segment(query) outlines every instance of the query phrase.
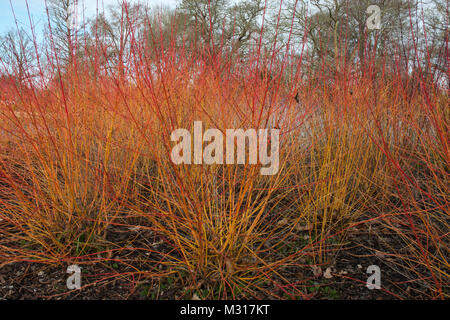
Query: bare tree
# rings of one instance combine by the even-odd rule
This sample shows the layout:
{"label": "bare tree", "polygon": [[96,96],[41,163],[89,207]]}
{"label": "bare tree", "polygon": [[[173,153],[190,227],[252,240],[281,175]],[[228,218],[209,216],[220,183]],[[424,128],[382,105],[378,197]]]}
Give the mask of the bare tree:
{"label": "bare tree", "polygon": [[[359,62],[362,66],[365,61],[367,50],[382,52],[394,49],[393,42],[404,46],[408,45],[409,8],[416,5],[415,1],[401,0],[362,0],[358,1],[344,0],[311,0],[307,2],[291,0],[287,6],[284,18],[289,23],[294,15],[293,33],[298,37],[302,37],[306,35],[309,42],[309,47],[313,55],[320,59],[332,59],[333,64],[338,56],[344,56],[348,62],[354,63],[357,57]],[[368,30],[366,23],[369,16],[367,12],[368,5],[378,5],[381,10],[381,28],[377,30]],[[286,29],[287,22],[283,23]]]}
{"label": "bare tree", "polygon": [[260,23],[265,3],[263,0],[245,0],[234,2],[227,0],[219,0],[215,1],[205,0],[182,0],[178,8],[180,12],[184,17],[191,34],[197,37],[193,40],[200,41],[211,48],[220,46],[223,51],[226,48],[243,52],[246,50],[246,46],[253,38],[257,38],[261,30]]}
{"label": "bare tree", "polygon": [[149,8],[140,4],[131,4],[126,1],[121,1],[115,6],[109,6],[108,11],[108,17],[101,13],[95,20],[91,22],[91,33],[97,33],[98,40],[101,44],[105,61],[113,61],[120,77],[125,76],[125,71],[128,60],[133,38],[138,36],[137,32],[144,29],[143,25]]}
{"label": "bare tree", "polygon": [[426,64],[427,71],[437,82],[446,82],[447,86],[450,85],[448,60],[449,54],[449,12],[448,1],[442,0],[432,0],[429,7],[426,11],[426,21],[425,21],[427,33],[427,43],[425,43],[425,50],[428,57],[427,66]]}
{"label": "bare tree", "polygon": [[66,65],[70,65],[74,59],[77,41],[77,39],[81,30],[81,26],[77,24],[77,20],[78,0],[48,0],[48,10],[50,22],[50,30],[47,30],[51,40],[51,44],[58,53],[58,59],[61,59]]}
{"label": "bare tree", "polygon": [[0,37],[0,51],[1,69],[6,73],[13,76],[18,82],[23,83],[27,80],[29,80],[34,76],[33,71],[34,70],[35,54],[34,45],[31,39],[23,29],[16,31],[10,31],[5,35]]}
{"label": "bare tree", "polygon": [[178,8],[182,14],[186,17],[186,23],[191,30],[200,38],[202,42],[212,47],[214,45],[213,41],[219,41],[223,27],[227,25],[228,21],[227,9],[230,7],[230,0],[219,0],[215,1],[205,0],[182,0]]}

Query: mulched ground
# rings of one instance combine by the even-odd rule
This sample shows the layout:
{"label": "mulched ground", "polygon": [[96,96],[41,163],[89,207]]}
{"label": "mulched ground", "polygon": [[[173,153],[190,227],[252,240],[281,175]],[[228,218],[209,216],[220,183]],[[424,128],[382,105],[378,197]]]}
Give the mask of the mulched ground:
{"label": "mulched ground", "polygon": [[[175,283],[162,283],[158,280],[150,279],[143,274],[136,273],[136,269],[113,261],[79,265],[82,269],[82,290],[67,290],[66,281],[69,275],[65,272],[68,265],[59,267],[24,262],[6,265],[0,269],[0,299],[16,300],[39,299],[78,299],[82,300],[105,299],[123,300],[168,299],[191,299],[193,294],[186,294],[182,287]],[[288,272],[286,276],[291,278],[294,283],[302,279],[305,285],[305,295],[311,299],[369,299],[373,300],[382,299],[395,299],[399,298],[420,299],[427,298],[422,292],[423,288],[408,281],[407,275],[401,274],[396,267],[392,257],[387,257],[380,253],[383,249],[378,237],[367,234],[366,228],[361,228],[360,231],[356,230],[349,235],[347,243],[334,258],[335,262],[323,267],[321,272],[307,268],[293,271],[290,277]],[[382,290],[369,290],[366,286],[366,281],[369,276],[366,272],[368,265],[377,265],[381,268],[382,276],[381,280]],[[146,252],[133,251],[123,256],[115,257],[120,260],[146,261]],[[144,233],[140,237],[147,240],[149,235]],[[118,240],[125,235],[116,234]],[[395,244],[395,238],[391,237],[391,242]],[[298,277],[300,272],[303,279]],[[143,270],[141,264],[139,269]],[[162,266],[152,266],[157,268]]]}

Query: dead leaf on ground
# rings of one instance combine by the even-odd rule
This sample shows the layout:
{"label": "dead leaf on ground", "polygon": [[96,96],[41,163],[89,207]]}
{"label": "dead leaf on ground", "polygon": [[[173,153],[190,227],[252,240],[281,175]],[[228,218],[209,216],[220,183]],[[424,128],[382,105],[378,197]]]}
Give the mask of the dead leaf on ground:
{"label": "dead leaf on ground", "polygon": [[232,274],[234,273],[234,269],[231,261],[229,258],[225,258],[225,263],[227,271],[228,274]]}
{"label": "dead leaf on ground", "polygon": [[331,272],[332,271],[330,267],[328,267],[325,271],[323,275],[326,279],[331,279],[333,276]]}
{"label": "dead leaf on ground", "polygon": [[295,229],[297,231],[308,231],[312,230],[312,225],[308,224],[304,226],[305,225],[296,224]]}
{"label": "dead leaf on ground", "polygon": [[322,270],[320,266],[312,266],[312,269],[314,276],[320,276],[322,274]]}

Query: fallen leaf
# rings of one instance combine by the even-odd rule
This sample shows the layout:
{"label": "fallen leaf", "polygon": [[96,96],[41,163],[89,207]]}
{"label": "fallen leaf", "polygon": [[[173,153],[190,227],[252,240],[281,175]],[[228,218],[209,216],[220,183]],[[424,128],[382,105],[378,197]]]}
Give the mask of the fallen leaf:
{"label": "fallen leaf", "polygon": [[301,224],[296,224],[295,229],[295,230],[300,231],[308,231],[312,230],[312,226],[309,224],[308,224],[305,226],[299,225]]}
{"label": "fallen leaf", "polygon": [[133,226],[131,227],[130,227],[127,229],[133,232],[138,232],[141,228],[138,226]]}
{"label": "fallen leaf", "polygon": [[312,266],[312,269],[314,276],[320,276],[322,274],[322,270],[320,266]]}
{"label": "fallen leaf", "polygon": [[225,263],[227,271],[227,273],[231,275],[232,274],[234,273],[234,269],[231,261],[229,258],[225,258]]}
{"label": "fallen leaf", "polygon": [[323,275],[326,279],[330,279],[334,276],[331,274],[331,269],[329,266],[325,271]]}

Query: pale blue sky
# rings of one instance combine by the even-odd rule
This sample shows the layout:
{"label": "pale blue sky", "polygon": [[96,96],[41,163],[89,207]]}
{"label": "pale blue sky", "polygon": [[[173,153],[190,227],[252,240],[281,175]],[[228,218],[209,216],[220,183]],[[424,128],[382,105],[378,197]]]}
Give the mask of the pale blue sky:
{"label": "pale blue sky", "polygon": [[[12,3],[19,27],[23,27],[25,30],[29,30],[30,26],[26,3],[28,3],[28,5],[33,22],[36,26],[36,30],[39,32],[43,29],[43,25],[47,23],[47,18],[45,10],[45,0],[0,0],[0,35],[10,30],[16,28],[13,13],[11,7]],[[94,15],[96,11],[97,3],[99,4],[99,11],[111,4],[116,4],[119,0],[78,0],[81,5],[83,2],[86,9],[86,16]],[[130,2],[145,2],[151,5],[161,5],[175,7],[177,0],[133,0]]]}

